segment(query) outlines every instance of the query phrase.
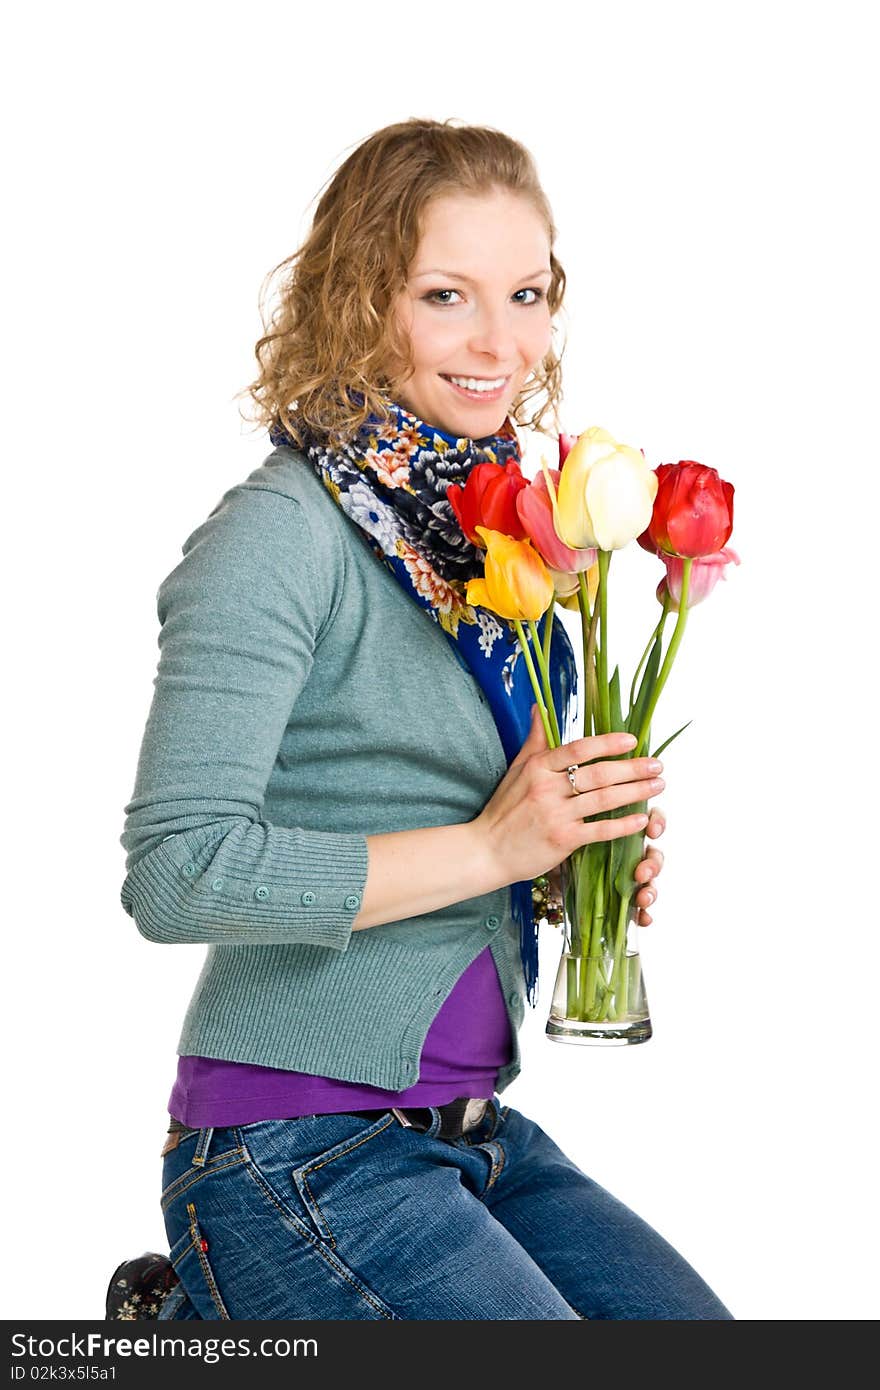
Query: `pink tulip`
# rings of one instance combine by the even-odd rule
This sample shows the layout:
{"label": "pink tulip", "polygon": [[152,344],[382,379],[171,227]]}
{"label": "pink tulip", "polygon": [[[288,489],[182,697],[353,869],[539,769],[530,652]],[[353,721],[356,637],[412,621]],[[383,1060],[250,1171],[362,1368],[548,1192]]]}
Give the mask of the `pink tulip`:
{"label": "pink tulip", "polygon": [[[720,579],[726,579],[725,568],[730,562],[740,565],[740,556],[729,546],[712,554],[692,559],[688,591],[688,611],[706,598]],[[661,553],[666,566],[666,576],[658,585],[656,597],[663,604],[667,590],[671,599],[671,610],[678,613],[682,590],[683,558]]]}
{"label": "pink tulip", "polygon": [[[596,562],[596,549],[574,549],[569,547],[559,538],[554,525],[552,505],[545,476],[542,470],[530,483],[515,494],[515,503],[519,519],[529,538],[548,566],[558,571],[575,573],[586,570]],[[560,471],[548,469],[554,488],[558,487]]]}

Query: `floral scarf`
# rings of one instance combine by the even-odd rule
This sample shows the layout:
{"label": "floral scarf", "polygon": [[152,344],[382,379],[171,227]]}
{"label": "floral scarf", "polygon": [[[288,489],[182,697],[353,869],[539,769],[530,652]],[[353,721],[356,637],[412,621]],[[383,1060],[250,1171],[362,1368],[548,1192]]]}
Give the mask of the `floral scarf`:
{"label": "floral scarf", "polygon": [[[459,438],[423,421],[384,395],[381,399],[392,417],[387,423],[370,416],[354,439],[335,452],[309,433],[299,446],[279,424],[270,430],[270,442],[303,451],[337,504],[367,537],[373,550],[429,618],[440,624],[461,666],[477,680],[489,703],[509,766],[529,733],[531,707],[535,698],[513,622],[465,601],[466,581],[483,575],[485,554],[466,538],[445,495],[448,487],[464,484],[477,463],[521,461],[519,442],[509,416],[498,434],[479,439]],[[561,719],[563,742],[569,738],[570,702],[577,686],[576,662],[568,636],[559,618],[554,616],[549,665],[554,702]],[[530,879],[511,884],[512,911],[520,929],[521,956],[528,999],[535,1006],[538,970],[538,929]]]}

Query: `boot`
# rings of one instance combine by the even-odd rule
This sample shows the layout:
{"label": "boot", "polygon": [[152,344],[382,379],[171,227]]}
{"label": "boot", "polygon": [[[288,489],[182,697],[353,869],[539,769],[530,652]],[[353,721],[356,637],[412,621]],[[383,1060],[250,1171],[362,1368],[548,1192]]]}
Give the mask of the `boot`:
{"label": "boot", "polygon": [[166,1256],[153,1252],[144,1252],[141,1256],[121,1263],[113,1274],[107,1291],[105,1319],[110,1320],[155,1320],[167,1296],[179,1282],[179,1278]]}

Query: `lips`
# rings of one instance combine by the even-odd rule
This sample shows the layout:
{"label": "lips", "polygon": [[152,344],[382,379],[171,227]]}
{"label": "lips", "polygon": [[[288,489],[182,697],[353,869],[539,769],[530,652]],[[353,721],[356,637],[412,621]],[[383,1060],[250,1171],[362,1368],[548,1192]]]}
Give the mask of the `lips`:
{"label": "lips", "polygon": [[[477,401],[482,400],[491,401],[499,399],[508,388],[510,377],[505,377],[501,385],[493,390],[475,391],[458,385],[447,374],[439,374],[459,396],[465,399]],[[498,378],[484,378],[474,377],[473,380],[495,380]]]}
{"label": "lips", "polygon": [[447,380],[452,380],[455,375],[462,380],[468,380],[472,379],[481,382],[497,382],[502,381],[505,385],[509,380],[512,373],[499,373],[492,377],[485,377],[474,374],[458,373],[460,374],[440,374]]}

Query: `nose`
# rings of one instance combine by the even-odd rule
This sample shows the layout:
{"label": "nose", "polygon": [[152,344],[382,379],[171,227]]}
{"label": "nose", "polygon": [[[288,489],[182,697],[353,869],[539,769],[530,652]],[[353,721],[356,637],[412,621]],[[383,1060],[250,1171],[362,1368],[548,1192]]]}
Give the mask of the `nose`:
{"label": "nose", "polygon": [[496,306],[483,305],[475,320],[469,342],[470,348],[475,352],[489,354],[506,365],[519,358],[509,305]]}

